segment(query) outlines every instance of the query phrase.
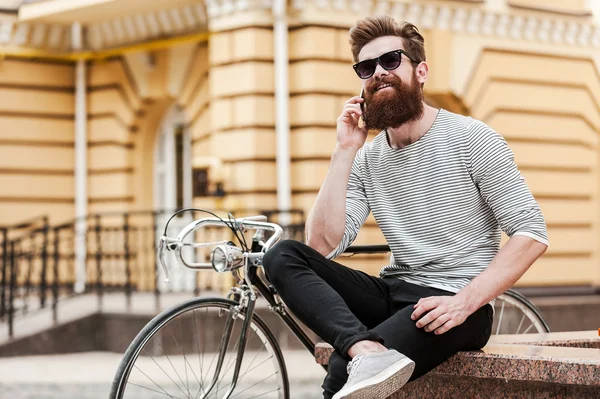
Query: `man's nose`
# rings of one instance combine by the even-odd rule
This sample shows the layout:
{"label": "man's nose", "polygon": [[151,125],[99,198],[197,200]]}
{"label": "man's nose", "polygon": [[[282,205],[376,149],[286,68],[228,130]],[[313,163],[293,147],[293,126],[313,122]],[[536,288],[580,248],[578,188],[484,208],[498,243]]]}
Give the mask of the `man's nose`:
{"label": "man's nose", "polygon": [[377,63],[375,71],[373,77],[378,78],[382,76],[385,76],[389,73],[378,63]]}

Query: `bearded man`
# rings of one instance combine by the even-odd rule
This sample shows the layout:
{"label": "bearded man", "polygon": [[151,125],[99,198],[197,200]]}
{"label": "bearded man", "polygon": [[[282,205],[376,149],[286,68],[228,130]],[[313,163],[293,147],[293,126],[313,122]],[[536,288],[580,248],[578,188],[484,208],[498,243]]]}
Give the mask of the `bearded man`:
{"label": "bearded man", "polygon": [[[364,99],[359,96],[348,99],[337,122],[337,145],[332,156],[330,168],[306,223],[307,245],[293,241],[281,241],[265,255],[263,263],[268,277],[292,312],[309,328],[334,347],[323,387],[325,398],[385,398],[403,386],[407,381],[419,378],[459,351],[481,349],[487,342],[491,333],[494,299],[515,283],[547,248],[548,242],[545,222],[539,207],[515,164],[513,154],[503,137],[481,121],[424,104],[423,87],[428,77],[423,38],[416,27],[409,23],[398,25],[392,18],[385,16],[362,19],[350,31],[350,44],[355,61],[354,70],[362,81]],[[344,251],[353,241],[371,211],[392,251],[391,262],[375,277],[343,266],[331,260]],[[382,130],[371,142],[365,144],[369,128]],[[500,250],[501,230],[511,238]]]}

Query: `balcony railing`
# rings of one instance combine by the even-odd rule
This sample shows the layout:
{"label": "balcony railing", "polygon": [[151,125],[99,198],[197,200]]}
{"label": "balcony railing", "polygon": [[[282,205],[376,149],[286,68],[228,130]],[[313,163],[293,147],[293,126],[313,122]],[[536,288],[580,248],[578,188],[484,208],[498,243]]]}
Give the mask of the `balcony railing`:
{"label": "balcony railing", "polygon": [[[210,271],[192,272],[172,264],[171,283],[165,283],[163,272],[157,265],[156,252],[158,239],[164,231],[166,222],[173,211],[138,211],[138,212],[93,214],[82,220],[75,220],[59,225],[50,225],[46,216],[17,225],[0,227],[0,321],[7,322],[10,336],[14,334],[14,318],[42,309],[51,308],[54,322],[58,323],[57,314],[59,304],[71,297],[84,294],[92,294],[98,297],[98,308],[102,309],[103,296],[107,293],[118,293],[125,295],[127,306],[130,306],[132,294],[136,292],[153,292],[158,307],[161,295],[168,292],[186,292],[192,295],[200,295],[204,290],[221,291],[229,288],[231,276]],[[284,226],[284,237],[304,241],[304,212],[292,209],[292,222]],[[210,228],[198,233],[197,240],[214,241],[233,238],[227,228]],[[182,217],[173,219],[168,234],[174,237],[180,229],[195,218],[204,217],[199,213],[184,213]],[[236,217],[260,214],[266,215],[271,221],[277,222],[283,212],[276,210],[245,210],[233,212]],[[84,241],[86,248],[84,275],[78,274],[75,247]],[[84,240],[78,240],[76,225],[82,222],[86,224]],[[81,292],[75,292],[75,282],[85,279],[85,289]],[[194,253],[198,262],[202,257],[207,261],[209,251]]]}

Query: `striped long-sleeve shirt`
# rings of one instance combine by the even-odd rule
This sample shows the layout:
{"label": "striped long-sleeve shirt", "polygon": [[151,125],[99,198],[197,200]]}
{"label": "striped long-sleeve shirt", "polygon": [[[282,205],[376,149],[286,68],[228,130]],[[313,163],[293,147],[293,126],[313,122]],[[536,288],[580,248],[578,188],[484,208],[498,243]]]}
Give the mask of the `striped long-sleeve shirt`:
{"label": "striped long-sleeve shirt", "polygon": [[345,232],[339,245],[327,258],[333,258],[342,253],[354,240],[371,211],[392,251],[391,263],[381,269],[380,276],[395,275],[410,283],[458,292],[487,267],[499,250],[502,230],[509,236],[524,235],[548,245],[546,226],[539,206],[533,197],[514,161],[514,156],[503,137],[481,121],[441,109],[430,130],[419,140],[401,149],[393,149],[389,146],[385,132],[381,132],[373,141],[365,144],[357,154],[351,169],[346,198],[346,221]]}

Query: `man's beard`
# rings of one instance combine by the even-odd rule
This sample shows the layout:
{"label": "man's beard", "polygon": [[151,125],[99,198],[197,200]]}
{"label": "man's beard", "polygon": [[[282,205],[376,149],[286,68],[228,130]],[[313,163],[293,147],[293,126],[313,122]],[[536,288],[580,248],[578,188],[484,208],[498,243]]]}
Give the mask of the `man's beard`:
{"label": "man's beard", "polygon": [[[424,111],[422,90],[414,74],[413,75],[410,84],[406,84],[394,75],[389,75],[385,78],[374,81],[366,90],[365,99],[365,106],[363,116],[363,121],[368,129],[383,130],[387,128],[393,128],[398,127],[406,123],[420,119]],[[387,89],[379,93],[375,92],[375,88],[383,84],[391,84],[391,90]]]}

